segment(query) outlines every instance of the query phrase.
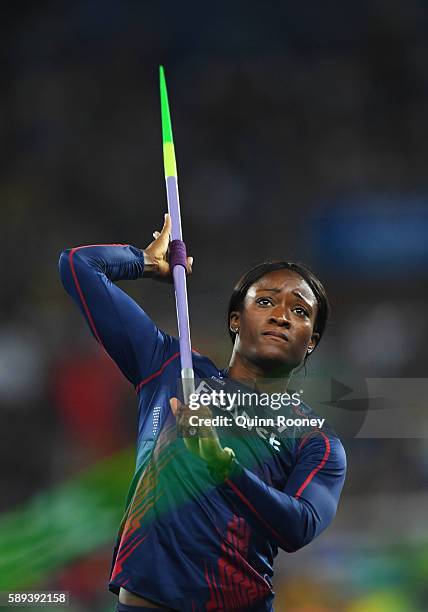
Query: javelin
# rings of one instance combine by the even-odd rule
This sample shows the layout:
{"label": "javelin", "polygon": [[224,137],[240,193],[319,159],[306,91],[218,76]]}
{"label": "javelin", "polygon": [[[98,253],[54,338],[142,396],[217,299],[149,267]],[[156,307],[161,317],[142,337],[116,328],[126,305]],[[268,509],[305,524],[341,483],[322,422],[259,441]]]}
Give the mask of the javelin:
{"label": "javelin", "polygon": [[186,278],[186,248],[182,238],[182,234],[177,171],[175,153],[164,70],[160,65],[160,88],[163,152],[168,208],[171,219],[171,238],[169,264],[172,271],[175,291],[177,320],[178,324],[180,355],[184,402],[188,403],[190,394],[194,392],[194,376],[191,347]]}

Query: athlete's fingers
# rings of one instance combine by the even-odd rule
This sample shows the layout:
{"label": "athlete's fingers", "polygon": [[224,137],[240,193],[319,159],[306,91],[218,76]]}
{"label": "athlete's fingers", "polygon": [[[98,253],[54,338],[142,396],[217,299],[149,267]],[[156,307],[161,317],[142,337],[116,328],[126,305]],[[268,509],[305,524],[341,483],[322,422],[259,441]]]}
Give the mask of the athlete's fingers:
{"label": "athlete's fingers", "polygon": [[195,415],[199,418],[198,435],[202,437],[213,437],[214,433],[213,432],[213,428],[210,424],[212,417],[212,413],[209,407],[207,406],[200,405],[196,411],[195,410]]}
{"label": "athlete's fingers", "polygon": [[[157,252],[159,248],[163,256],[163,261],[159,262],[162,269],[160,271],[162,276],[171,277],[171,274],[167,260],[167,253],[169,245],[169,240],[171,229],[171,217],[167,212],[164,216],[164,224],[161,232],[155,230],[152,235],[155,240],[149,247],[154,247],[153,251]],[[186,264],[186,274],[192,274],[193,257],[187,257]]]}
{"label": "athlete's fingers", "polygon": [[176,418],[181,404],[177,398],[171,398],[170,401],[170,406],[173,413]]}
{"label": "athlete's fingers", "polygon": [[198,456],[200,456],[198,429],[197,427],[191,427],[189,423],[189,419],[191,411],[189,407],[183,404],[176,398],[171,398],[170,401],[171,410],[176,418],[177,426],[177,432],[182,438],[187,450]]}
{"label": "athlete's fingers", "polygon": [[[177,427],[184,440],[187,449],[200,457],[210,464],[218,460],[224,453],[215,428],[204,423],[205,418],[209,422],[212,416],[210,408],[206,406],[199,406],[196,413],[190,410],[189,406],[183,404],[176,398],[171,398],[170,403],[171,409],[177,421]],[[196,414],[203,422],[196,427],[190,425],[189,420],[190,416]]]}
{"label": "athlete's fingers", "polygon": [[154,231],[152,235],[155,239],[162,235],[162,233],[169,233],[171,226],[169,215],[166,213],[164,217],[164,222],[161,231]]}
{"label": "athlete's fingers", "polygon": [[166,261],[167,254],[169,245],[169,239],[171,228],[171,222],[169,214],[165,214],[163,227],[161,231],[154,231],[152,234],[154,241],[148,245],[145,250],[151,253],[154,258],[159,261]]}
{"label": "athlete's fingers", "polygon": [[171,218],[169,214],[167,212],[164,216],[164,223],[161,231],[161,235],[166,235],[168,238],[171,231]]}
{"label": "athlete's fingers", "polygon": [[[199,447],[199,456],[209,464],[213,464],[220,458],[223,456],[223,450],[215,427],[203,424],[204,425],[198,427]],[[204,407],[203,411],[201,415],[204,419],[207,419],[206,423],[210,423],[212,416],[212,412],[208,407]]]}
{"label": "athlete's fingers", "polygon": [[189,406],[182,403],[176,398],[171,398],[170,403],[171,409],[176,419],[178,428],[184,437],[189,435],[194,436],[197,432],[197,428],[190,426],[189,420],[192,414],[192,412],[189,407]]}
{"label": "athlete's fingers", "polygon": [[155,246],[165,255],[166,255],[168,248],[169,244],[169,240],[171,229],[171,221],[170,216],[167,212],[164,217],[164,223],[161,232],[154,232],[157,234],[155,238]]}

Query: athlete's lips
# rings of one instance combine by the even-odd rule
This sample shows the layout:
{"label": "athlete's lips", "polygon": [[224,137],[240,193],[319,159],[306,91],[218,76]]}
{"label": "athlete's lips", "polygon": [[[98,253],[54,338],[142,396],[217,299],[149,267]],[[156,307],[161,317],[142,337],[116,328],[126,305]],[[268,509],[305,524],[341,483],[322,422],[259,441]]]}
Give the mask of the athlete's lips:
{"label": "athlete's lips", "polygon": [[283,332],[281,332],[273,330],[270,330],[263,332],[262,335],[265,335],[277,337],[287,342],[289,341],[289,339],[287,335]]}

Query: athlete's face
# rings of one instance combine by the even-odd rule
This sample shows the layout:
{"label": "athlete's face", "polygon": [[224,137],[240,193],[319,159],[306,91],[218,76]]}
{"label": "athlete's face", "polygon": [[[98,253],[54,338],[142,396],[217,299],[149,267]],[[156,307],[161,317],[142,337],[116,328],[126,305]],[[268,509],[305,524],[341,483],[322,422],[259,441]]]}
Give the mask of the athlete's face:
{"label": "athlete's face", "polygon": [[250,287],[245,298],[241,312],[232,312],[230,318],[230,329],[240,329],[235,341],[235,352],[239,353],[240,357],[267,372],[277,372],[290,371],[302,363],[305,356],[314,349],[319,338],[319,334],[312,332],[317,314],[317,301],[310,287],[301,276],[291,270],[283,269],[267,273]]}

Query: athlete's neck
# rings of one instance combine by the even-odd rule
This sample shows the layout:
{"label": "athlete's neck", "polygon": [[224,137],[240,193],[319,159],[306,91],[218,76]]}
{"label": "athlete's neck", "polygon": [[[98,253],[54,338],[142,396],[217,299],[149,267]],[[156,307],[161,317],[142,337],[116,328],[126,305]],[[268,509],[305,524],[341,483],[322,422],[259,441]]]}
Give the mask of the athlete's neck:
{"label": "athlete's neck", "polygon": [[245,384],[257,390],[269,393],[278,392],[285,392],[291,378],[292,372],[276,367],[266,371],[256,364],[245,359],[238,353],[234,352],[229,363],[228,372],[229,377]]}

